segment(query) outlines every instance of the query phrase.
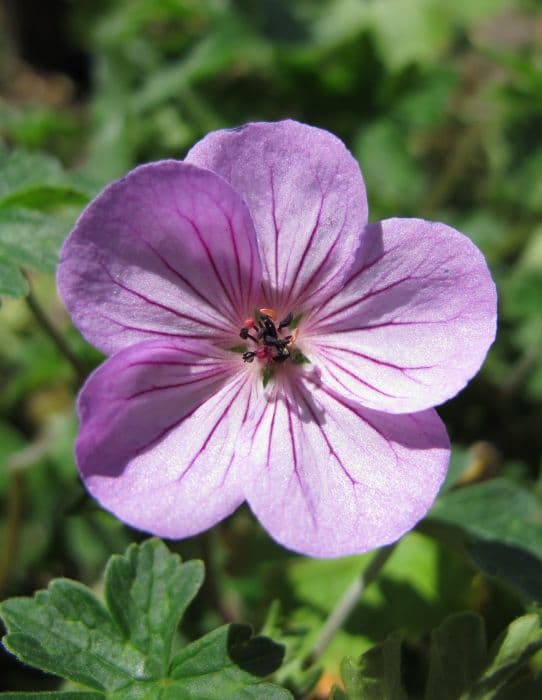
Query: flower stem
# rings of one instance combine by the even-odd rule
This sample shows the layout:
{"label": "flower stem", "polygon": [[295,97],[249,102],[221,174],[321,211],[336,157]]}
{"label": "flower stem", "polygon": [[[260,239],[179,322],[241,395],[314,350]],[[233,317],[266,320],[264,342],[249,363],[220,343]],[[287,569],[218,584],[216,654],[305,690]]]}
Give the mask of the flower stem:
{"label": "flower stem", "polygon": [[42,330],[46,333],[72,367],[79,382],[83,382],[87,373],[81,361],[73,352],[57,329],[53,326],[38,302],[31,289],[30,289],[25,299],[26,303],[33,314]]}
{"label": "flower stem", "polygon": [[335,635],[353,611],[365,589],[375,580],[395,548],[395,543],[379,550],[366,568],[351,584],[337,603],[327,619],[312,649],[307,658],[305,666],[307,667],[318,661],[333,639]]}
{"label": "flower stem", "polygon": [[5,530],[0,557],[0,594],[3,598],[3,591],[8,579],[10,572],[14,566],[14,560],[18,545],[20,524],[23,504],[23,482],[24,476],[22,470],[11,469],[9,472],[9,487],[7,501],[7,508]]}

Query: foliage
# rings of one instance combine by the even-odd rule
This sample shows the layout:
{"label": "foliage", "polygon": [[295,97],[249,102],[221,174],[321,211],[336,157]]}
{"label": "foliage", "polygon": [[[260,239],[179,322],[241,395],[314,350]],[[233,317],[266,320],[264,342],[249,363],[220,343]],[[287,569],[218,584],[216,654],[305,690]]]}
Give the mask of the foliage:
{"label": "foliage", "polygon": [[[91,693],[51,693],[46,697],[119,698],[239,698],[243,697],[288,698],[290,694],[276,686],[260,682],[280,665],[284,652],[281,646],[264,637],[253,637],[249,626],[225,625],[172,654],[175,631],[182,616],[201,586],[203,579],[203,564],[197,560],[183,563],[158,540],[148,540],[140,545],[131,545],[124,556],[114,555],[106,567],[104,586],[107,609],[103,606],[89,589],[74,581],[59,579],[52,581],[46,591],[40,591],[32,598],[15,598],[5,601],[0,608],[8,633],[4,641],[6,648],[26,663],[63,677],[97,692]],[[14,694],[18,697],[32,697],[27,694]],[[1,697],[14,697],[10,692]]]}
{"label": "foliage", "polygon": [[[531,658],[542,648],[542,630],[538,615],[532,614],[514,620],[498,639],[492,649],[487,649],[485,628],[481,617],[469,611],[448,617],[432,634],[428,652],[429,660],[424,696],[424,700],[480,700],[492,698],[515,697],[509,694],[519,690],[515,681],[509,682],[526,663]],[[340,666],[345,692],[336,688],[332,694],[334,700],[343,698],[371,700],[408,700],[411,695],[405,691],[402,676],[401,638],[394,633],[383,642],[369,650],[358,659],[346,658]],[[524,677],[521,682],[522,691],[533,697],[540,691],[542,678]]]}
{"label": "foliage", "polygon": [[[186,691],[195,666],[204,670],[201,681],[230,694],[287,693],[261,681],[251,657],[263,648],[276,682],[298,695],[326,698],[335,683],[334,697],[452,697],[540,698],[540,627],[533,610],[542,603],[541,457],[542,453],[542,178],[542,88],[538,50],[542,11],[535,0],[456,0],[374,0],[295,0],[85,0],[65,4],[67,15],[55,25],[54,13],[26,13],[51,62],[18,44],[25,33],[0,24],[0,59],[0,337],[0,587],[3,603],[9,647],[28,663],[72,679],[59,688],[57,679],[33,671],[6,652],[0,658],[0,688],[6,697],[89,699],[118,695],[124,682],[136,698],[155,691],[158,678]],[[454,442],[450,477],[429,518],[404,538],[315,667],[304,666],[326,617],[370,557],[315,561],[289,554],[270,541],[243,508],[208,536],[170,545],[185,565],[157,543],[132,546],[125,556],[115,555],[106,572],[105,607],[83,584],[94,586],[107,559],[140,538],[93,504],[79,483],[73,462],[74,400],[81,380],[100,360],[71,327],[54,291],[53,273],[62,241],[85,202],[101,187],[137,163],[164,157],[182,157],[194,141],[211,129],[288,115],[337,132],[361,162],[373,209],[370,217],[419,216],[444,220],[468,234],[485,252],[500,291],[500,334],[480,375],[460,396],[439,409]],[[103,646],[114,665],[106,668],[79,652],[61,665],[50,642],[55,629],[74,650],[86,639]],[[280,669],[277,645],[250,636],[245,626],[221,626],[225,620],[247,620],[286,647]],[[78,361],[74,370],[38,318],[34,300]],[[146,555],[159,570],[159,603],[142,603],[144,591],[158,595],[141,562]],[[204,558],[208,572],[199,596],[185,613],[202,574],[194,558]],[[86,56],[87,74],[75,72],[69,45]],[[192,697],[210,697],[208,687],[193,682]],[[48,620],[39,631],[36,619]]]}

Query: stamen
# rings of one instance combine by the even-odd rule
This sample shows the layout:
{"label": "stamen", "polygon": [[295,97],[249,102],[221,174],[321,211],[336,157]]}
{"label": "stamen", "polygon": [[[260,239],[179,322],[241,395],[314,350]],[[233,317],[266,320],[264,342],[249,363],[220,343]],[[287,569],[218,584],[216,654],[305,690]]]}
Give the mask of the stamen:
{"label": "stamen", "polygon": [[[267,367],[271,361],[280,364],[291,358],[295,363],[300,352],[294,348],[298,333],[296,328],[292,329],[292,333],[284,336],[280,332],[295,321],[292,312],[288,313],[276,326],[276,312],[272,309],[262,308],[255,314],[255,320],[250,318],[245,320],[245,324],[240,330],[240,337],[245,340],[250,339],[255,343],[256,349],[243,352],[243,361],[252,363],[255,357],[260,360],[267,361]],[[253,329],[257,329],[256,335],[249,333]]]}
{"label": "stamen", "polygon": [[259,308],[260,315],[261,314],[268,317],[274,322],[276,318],[276,312],[272,309],[265,308],[261,308],[260,310]]}
{"label": "stamen", "polygon": [[289,312],[287,316],[282,320],[280,322],[278,326],[278,330],[282,330],[281,329],[290,325],[293,319],[293,313]]}

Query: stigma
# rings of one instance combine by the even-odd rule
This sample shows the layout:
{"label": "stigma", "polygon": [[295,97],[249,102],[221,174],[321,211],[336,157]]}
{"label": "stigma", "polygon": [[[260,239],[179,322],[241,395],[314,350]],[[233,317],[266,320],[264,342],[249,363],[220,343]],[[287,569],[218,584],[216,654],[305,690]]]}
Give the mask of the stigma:
{"label": "stigma", "polygon": [[277,323],[274,310],[265,308],[258,311],[253,319],[246,319],[244,325],[240,330],[240,337],[245,340],[250,339],[255,345],[254,349],[243,352],[243,361],[248,362],[253,362],[255,358],[264,361],[274,362],[279,364],[283,363],[291,357],[291,348],[295,341],[296,331],[286,335],[282,332],[289,327],[293,320],[293,316],[291,312],[284,318]]}

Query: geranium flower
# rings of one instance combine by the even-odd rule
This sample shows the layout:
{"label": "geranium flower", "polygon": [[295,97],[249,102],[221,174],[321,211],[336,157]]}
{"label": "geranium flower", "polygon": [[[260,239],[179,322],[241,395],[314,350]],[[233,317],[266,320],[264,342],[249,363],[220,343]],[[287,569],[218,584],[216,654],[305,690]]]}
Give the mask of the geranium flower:
{"label": "geranium flower", "polygon": [[61,296],[85,338],[111,357],[89,377],[79,396],[80,430],[76,447],[77,464],[89,492],[107,509],[132,526],[171,539],[197,534],[229,515],[245,500],[270,535],[287,547],[316,557],[359,553],[396,540],[425,515],[435,498],[448,466],[450,441],[433,406],[455,395],[478,370],[495,335],[496,293],[483,256],[469,239],[448,226],[416,219],[391,219],[368,225],[365,186],[357,163],[337,138],[325,131],[291,121],[252,124],[209,134],[192,149],[185,161],[168,160],[140,166],[106,188],[85,210],[62,249],[58,280]]}

